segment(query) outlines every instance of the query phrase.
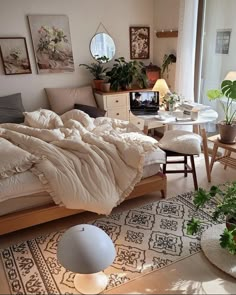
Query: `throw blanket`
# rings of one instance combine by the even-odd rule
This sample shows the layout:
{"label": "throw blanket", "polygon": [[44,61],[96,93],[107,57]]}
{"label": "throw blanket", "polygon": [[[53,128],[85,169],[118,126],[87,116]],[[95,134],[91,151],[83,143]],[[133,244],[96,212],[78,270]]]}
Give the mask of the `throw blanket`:
{"label": "throw blanket", "polygon": [[[142,175],[144,155],[158,148],[160,152],[160,164],[165,162],[164,154],[158,147],[157,140],[143,134],[128,122],[104,117],[93,119],[83,112],[78,110],[72,110],[60,116],[48,110],[41,110],[31,113],[25,113],[25,124],[23,125],[9,123],[0,125],[0,139],[4,140],[4,145],[8,142],[9,147],[14,144],[19,150],[17,166],[13,168],[10,174],[7,166],[8,173],[1,172],[2,177],[8,177],[13,173],[30,169],[39,179],[53,198],[55,203],[73,209],[83,209],[102,214],[107,214],[130,194],[136,184],[141,180]],[[0,150],[0,158],[11,160],[8,149]],[[31,166],[27,165],[31,161]]]}

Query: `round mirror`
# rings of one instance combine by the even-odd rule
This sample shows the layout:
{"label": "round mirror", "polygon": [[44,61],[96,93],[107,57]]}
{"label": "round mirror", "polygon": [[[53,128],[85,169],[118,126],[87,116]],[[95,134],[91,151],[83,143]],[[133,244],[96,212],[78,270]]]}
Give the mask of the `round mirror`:
{"label": "round mirror", "polygon": [[97,33],[92,39],[90,43],[90,50],[91,54],[95,59],[99,57],[106,56],[109,60],[109,61],[114,57],[115,53],[115,44],[112,38],[108,34],[104,33]]}

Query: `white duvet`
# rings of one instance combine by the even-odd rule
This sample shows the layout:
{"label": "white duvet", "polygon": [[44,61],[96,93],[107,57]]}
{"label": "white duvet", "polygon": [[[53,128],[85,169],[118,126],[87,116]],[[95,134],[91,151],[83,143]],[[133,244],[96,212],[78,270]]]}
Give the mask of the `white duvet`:
{"label": "white duvet", "polygon": [[[0,177],[9,177],[11,174],[21,172],[28,169],[36,175],[53,198],[55,203],[69,208],[86,210],[102,214],[109,214],[113,208],[125,199],[140,180],[142,176],[143,163],[145,154],[159,149],[159,163],[164,163],[165,159],[164,152],[160,150],[156,140],[137,131],[136,127],[125,121],[107,118],[101,118],[93,119],[83,112],[78,110],[72,110],[60,116],[48,110],[41,110],[30,113],[25,113],[25,125],[13,124],[0,124],[0,147],[7,144],[9,148],[0,149],[0,158],[11,164],[0,168]],[[12,157],[9,151],[14,144],[16,157]]]}

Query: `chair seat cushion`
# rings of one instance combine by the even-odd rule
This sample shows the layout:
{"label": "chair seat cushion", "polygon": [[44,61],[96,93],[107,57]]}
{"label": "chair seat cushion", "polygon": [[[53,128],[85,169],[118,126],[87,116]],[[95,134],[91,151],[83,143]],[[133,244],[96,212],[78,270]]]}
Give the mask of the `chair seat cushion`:
{"label": "chair seat cushion", "polygon": [[201,150],[201,146],[202,138],[201,136],[192,132],[181,130],[172,130],[164,132],[164,135],[159,142],[159,147],[164,150],[167,150],[179,153],[186,155],[195,155],[200,154]]}

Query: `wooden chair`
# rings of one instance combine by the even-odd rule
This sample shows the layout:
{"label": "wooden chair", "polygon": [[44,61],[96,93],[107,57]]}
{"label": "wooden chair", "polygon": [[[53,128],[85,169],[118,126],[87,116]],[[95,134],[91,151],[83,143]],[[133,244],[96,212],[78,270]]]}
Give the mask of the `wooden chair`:
{"label": "wooden chair", "polygon": [[[163,173],[166,174],[180,173],[184,173],[184,177],[187,177],[188,173],[192,173],[194,185],[194,189],[197,190],[198,190],[198,185],[196,171],[195,166],[194,155],[190,154],[186,154],[180,153],[175,152],[162,149],[165,151],[166,155],[166,164],[163,164]],[[183,164],[183,169],[173,169],[171,170],[167,169],[167,163],[169,167],[169,164]],[[173,160],[169,159],[174,157],[179,158],[181,159],[175,159]],[[191,165],[190,167],[188,163],[188,158],[189,158]]]}
{"label": "wooden chair", "polygon": [[[164,135],[159,142],[159,146],[166,154],[166,164],[163,164],[163,174],[174,173],[183,173],[186,178],[188,173],[192,173],[194,185],[194,189],[198,190],[197,174],[196,173],[194,157],[195,155],[199,155],[201,152],[201,147],[202,137],[199,135],[192,132],[181,130],[169,130],[164,133]],[[171,169],[167,168],[167,164],[169,168],[169,164],[183,164],[183,169]],[[191,166],[187,163],[190,162]],[[172,158],[175,157],[175,159]]]}

